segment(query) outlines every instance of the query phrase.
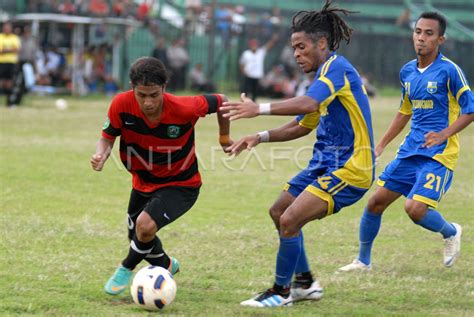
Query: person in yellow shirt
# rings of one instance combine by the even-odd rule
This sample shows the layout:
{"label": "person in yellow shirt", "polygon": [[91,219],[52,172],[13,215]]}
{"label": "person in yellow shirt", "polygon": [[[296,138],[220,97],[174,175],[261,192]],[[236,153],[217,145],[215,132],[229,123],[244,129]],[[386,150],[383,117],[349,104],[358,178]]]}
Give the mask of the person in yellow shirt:
{"label": "person in yellow shirt", "polygon": [[3,92],[7,95],[7,106],[14,106],[15,103],[11,95],[13,86],[13,80],[15,76],[15,72],[16,66],[18,62],[19,57],[19,53],[21,45],[20,39],[17,35],[12,32],[12,24],[8,21],[3,24],[2,33],[0,33],[0,87]]}

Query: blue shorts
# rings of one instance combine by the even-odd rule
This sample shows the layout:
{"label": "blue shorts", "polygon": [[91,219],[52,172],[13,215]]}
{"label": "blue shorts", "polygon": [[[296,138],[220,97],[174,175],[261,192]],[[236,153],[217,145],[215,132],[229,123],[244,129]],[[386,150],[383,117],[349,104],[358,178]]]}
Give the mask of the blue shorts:
{"label": "blue shorts", "polygon": [[307,168],[303,170],[290,180],[284,188],[285,191],[289,192],[292,196],[297,197],[304,190],[309,192],[320,198],[328,203],[328,209],[327,216],[337,212],[342,208],[351,205],[361,199],[368,189],[352,186],[338,178],[331,172],[327,172],[327,168],[319,168],[313,169]]}
{"label": "blue shorts", "polygon": [[401,194],[410,199],[424,203],[431,207],[436,208],[443,195],[447,192],[451,184],[453,172],[445,166],[429,157],[419,156],[413,156],[406,158],[397,158],[388,165],[380,176],[377,185]]}

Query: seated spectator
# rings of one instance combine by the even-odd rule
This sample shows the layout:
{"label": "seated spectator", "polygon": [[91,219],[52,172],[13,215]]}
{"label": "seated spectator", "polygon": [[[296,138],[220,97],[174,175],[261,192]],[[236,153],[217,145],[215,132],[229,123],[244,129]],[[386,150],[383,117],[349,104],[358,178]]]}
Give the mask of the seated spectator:
{"label": "seated spectator", "polygon": [[191,89],[199,91],[208,93],[217,91],[214,85],[212,82],[208,81],[203,71],[203,66],[201,63],[197,63],[192,69],[189,74],[189,78],[191,85]]}

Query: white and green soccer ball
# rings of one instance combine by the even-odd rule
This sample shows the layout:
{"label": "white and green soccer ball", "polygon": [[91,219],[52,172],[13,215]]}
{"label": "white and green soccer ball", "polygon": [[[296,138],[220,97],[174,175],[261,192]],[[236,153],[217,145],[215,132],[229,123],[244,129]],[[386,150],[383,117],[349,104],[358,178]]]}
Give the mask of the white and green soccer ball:
{"label": "white and green soccer ball", "polygon": [[155,266],[146,266],[138,271],[134,277],[133,280],[130,291],[134,302],[145,309],[150,310],[159,310],[171,304],[175,298],[177,290],[177,285],[171,273],[167,270],[161,267]]}

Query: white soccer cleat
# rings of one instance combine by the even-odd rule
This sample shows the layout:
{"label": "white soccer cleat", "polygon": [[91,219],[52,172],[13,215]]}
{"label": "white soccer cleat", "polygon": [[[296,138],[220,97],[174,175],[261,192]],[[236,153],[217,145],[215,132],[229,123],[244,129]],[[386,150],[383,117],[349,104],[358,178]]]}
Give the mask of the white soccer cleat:
{"label": "white soccer cleat", "polygon": [[309,288],[305,288],[297,285],[292,286],[291,291],[291,296],[294,302],[296,301],[307,300],[320,300],[323,296],[323,289],[320,285],[318,281],[314,281]]}
{"label": "white soccer cleat", "polygon": [[339,268],[337,272],[354,272],[352,271],[366,272],[371,270],[371,264],[367,265],[357,259],[356,258],[353,262],[347,265],[340,268]]}
{"label": "white soccer cleat", "polygon": [[456,232],[457,231],[455,235],[444,239],[445,243],[444,256],[444,266],[447,267],[451,267],[456,261],[460,254],[461,244],[462,227],[458,224],[454,223],[451,224],[456,228]]}
{"label": "white soccer cleat", "polygon": [[245,301],[244,301],[239,304],[243,306],[256,307],[270,307],[291,306],[293,301],[291,294],[286,297],[280,295],[275,293],[272,289],[268,289],[255,297]]}

